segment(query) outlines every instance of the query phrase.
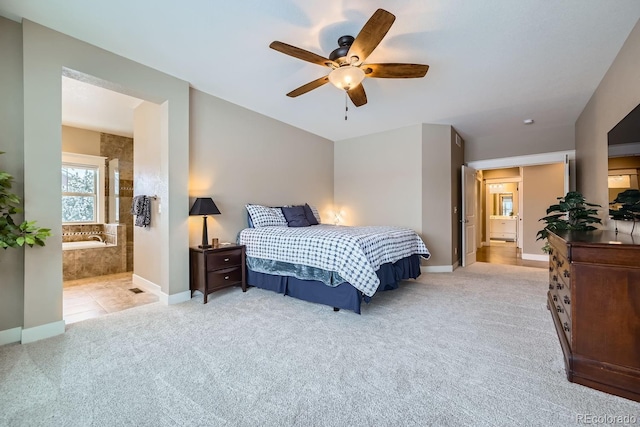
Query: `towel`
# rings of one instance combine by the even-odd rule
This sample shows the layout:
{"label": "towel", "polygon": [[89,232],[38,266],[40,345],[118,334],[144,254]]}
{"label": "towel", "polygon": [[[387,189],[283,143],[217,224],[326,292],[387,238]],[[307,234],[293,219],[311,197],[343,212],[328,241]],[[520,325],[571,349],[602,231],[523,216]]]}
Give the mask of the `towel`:
{"label": "towel", "polygon": [[135,222],[135,226],[144,227],[149,227],[151,220],[151,204],[149,196],[141,195],[143,196],[135,196],[132,201],[131,214],[136,215]]}

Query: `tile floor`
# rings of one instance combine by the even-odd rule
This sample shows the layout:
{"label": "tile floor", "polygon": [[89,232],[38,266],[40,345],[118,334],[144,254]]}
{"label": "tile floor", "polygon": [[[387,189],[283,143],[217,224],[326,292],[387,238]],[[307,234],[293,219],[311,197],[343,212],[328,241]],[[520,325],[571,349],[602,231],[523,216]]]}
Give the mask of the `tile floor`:
{"label": "tile floor", "polygon": [[105,315],[137,306],[157,302],[159,297],[146,291],[136,293],[129,290],[136,287],[132,282],[132,273],[127,273],[116,274],[69,281],[65,281],[63,287],[63,318],[67,324]]}

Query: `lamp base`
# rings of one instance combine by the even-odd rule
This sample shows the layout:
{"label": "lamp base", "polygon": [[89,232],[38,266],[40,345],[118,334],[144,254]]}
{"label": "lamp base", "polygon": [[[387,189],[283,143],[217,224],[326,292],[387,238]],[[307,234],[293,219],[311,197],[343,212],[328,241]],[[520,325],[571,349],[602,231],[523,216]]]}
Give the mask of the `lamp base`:
{"label": "lamp base", "polygon": [[198,245],[198,248],[205,249],[209,249],[214,247],[211,245]]}

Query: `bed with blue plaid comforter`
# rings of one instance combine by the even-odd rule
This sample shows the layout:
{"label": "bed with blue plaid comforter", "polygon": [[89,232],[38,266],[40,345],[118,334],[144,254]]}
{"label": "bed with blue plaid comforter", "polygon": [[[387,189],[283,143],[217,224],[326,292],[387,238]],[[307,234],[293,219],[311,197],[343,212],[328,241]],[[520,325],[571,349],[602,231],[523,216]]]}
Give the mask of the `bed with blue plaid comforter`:
{"label": "bed with blue plaid comforter", "polygon": [[377,291],[380,281],[376,273],[382,264],[394,262],[417,253],[427,260],[430,254],[423,241],[412,229],[387,226],[371,226],[357,227],[320,224],[308,227],[293,227],[273,226],[243,229],[238,236],[238,243],[246,246],[246,257],[303,265],[337,273],[353,286],[367,296],[371,297]]}

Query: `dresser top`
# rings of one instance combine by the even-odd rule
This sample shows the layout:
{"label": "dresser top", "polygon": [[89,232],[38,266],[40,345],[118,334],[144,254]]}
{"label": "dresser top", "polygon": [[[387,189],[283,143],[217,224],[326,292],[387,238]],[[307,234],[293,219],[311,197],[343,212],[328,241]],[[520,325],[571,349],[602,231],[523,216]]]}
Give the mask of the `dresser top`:
{"label": "dresser top", "polygon": [[569,231],[553,233],[571,245],[603,245],[607,246],[611,245],[622,246],[640,246],[640,236],[632,236],[627,234],[617,233],[607,230],[598,230],[594,231]]}

